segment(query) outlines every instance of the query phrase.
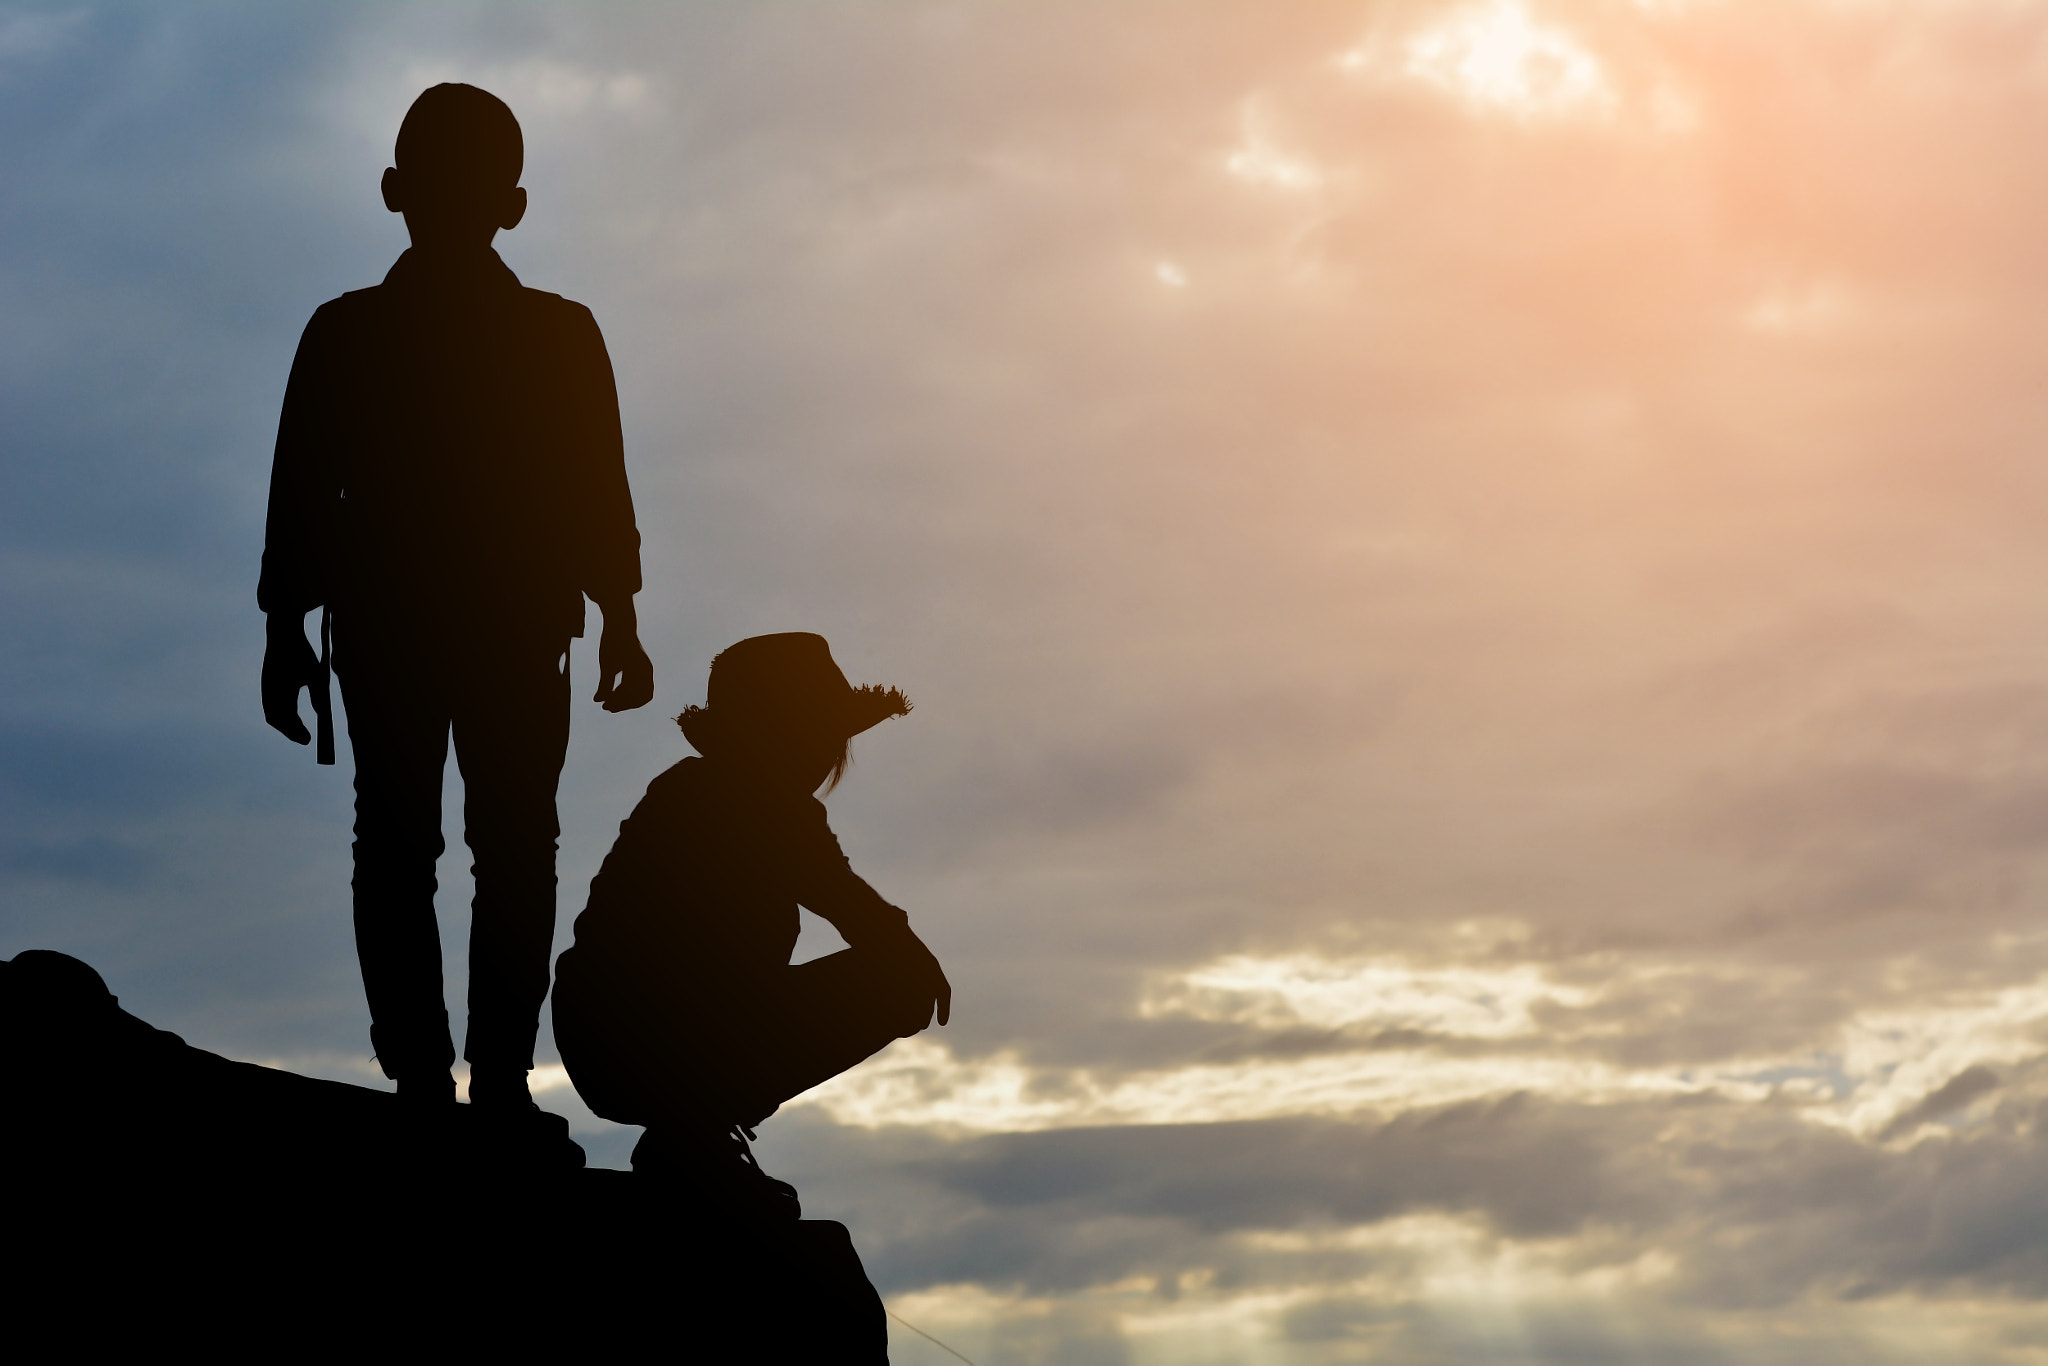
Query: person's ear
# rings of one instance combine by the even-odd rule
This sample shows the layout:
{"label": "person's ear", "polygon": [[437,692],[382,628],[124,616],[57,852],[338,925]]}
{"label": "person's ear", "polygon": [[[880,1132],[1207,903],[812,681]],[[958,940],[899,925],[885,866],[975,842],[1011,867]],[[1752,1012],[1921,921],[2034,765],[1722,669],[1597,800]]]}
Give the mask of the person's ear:
{"label": "person's ear", "polygon": [[509,193],[504,205],[503,216],[499,219],[498,226],[506,231],[516,228],[523,218],[528,206],[527,190],[523,187],[514,187]]}
{"label": "person's ear", "polygon": [[384,171],[381,181],[381,191],[384,203],[390,212],[399,213],[404,212],[403,193],[403,181],[397,168],[389,167]]}

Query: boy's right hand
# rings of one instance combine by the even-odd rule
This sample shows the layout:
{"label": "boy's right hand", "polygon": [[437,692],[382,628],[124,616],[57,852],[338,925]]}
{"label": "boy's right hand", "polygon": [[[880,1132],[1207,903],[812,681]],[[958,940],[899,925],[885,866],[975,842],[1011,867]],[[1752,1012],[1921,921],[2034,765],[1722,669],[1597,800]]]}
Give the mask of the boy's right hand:
{"label": "boy's right hand", "polygon": [[261,674],[261,697],[266,723],[294,742],[304,746],[313,737],[297,711],[300,690],[318,686],[320,661],[305,636],[301,617],[272,615],[267,622],[265,651]]}

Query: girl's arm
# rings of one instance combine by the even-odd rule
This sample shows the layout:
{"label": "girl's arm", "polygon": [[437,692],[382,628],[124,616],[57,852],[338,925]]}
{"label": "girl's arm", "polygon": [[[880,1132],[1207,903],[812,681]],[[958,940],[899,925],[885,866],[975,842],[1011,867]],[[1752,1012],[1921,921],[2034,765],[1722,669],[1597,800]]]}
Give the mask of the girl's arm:
{"label": "girl's arm", "polygon": [[951,987],[937,959],[909,927],[907,913],[886,901],[850,868],[850,863],[826,823],[822,805],[815,804],[816,826],[808,832],[806,855],[800,861],[799,902],[831,923],[851,947],[874,947],[897,957],[932,998],[939,1025],[949,1022]]}

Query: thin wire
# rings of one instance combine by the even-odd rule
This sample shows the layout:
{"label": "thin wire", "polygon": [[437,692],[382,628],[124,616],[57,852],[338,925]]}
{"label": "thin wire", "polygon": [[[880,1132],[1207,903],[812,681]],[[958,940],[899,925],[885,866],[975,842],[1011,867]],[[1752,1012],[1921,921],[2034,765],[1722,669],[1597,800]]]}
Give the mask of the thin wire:
{"label": "thin wire", "polygon": [[973,1362],[964,1355],[927,1332],[910,1323],[885,1306],[885,1312],[890,1318],[939,1347],[968,1366],[974,1366]]}

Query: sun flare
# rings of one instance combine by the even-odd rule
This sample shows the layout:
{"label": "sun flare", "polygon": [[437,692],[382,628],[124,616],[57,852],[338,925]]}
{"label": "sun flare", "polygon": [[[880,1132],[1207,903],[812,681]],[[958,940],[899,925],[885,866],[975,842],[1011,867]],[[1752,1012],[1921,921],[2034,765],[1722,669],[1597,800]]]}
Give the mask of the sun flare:
{"label": "sun flare", "polygon": [[1524,117],[1577,111],[1606,112],[1616,101],[1600,61],[1567,31],[1542,23],[1518,0],[1493,0],[1461,11],[1412,37],[1406,47],[1406,73],[1450,90],[1476,105],[1488,106]]}

